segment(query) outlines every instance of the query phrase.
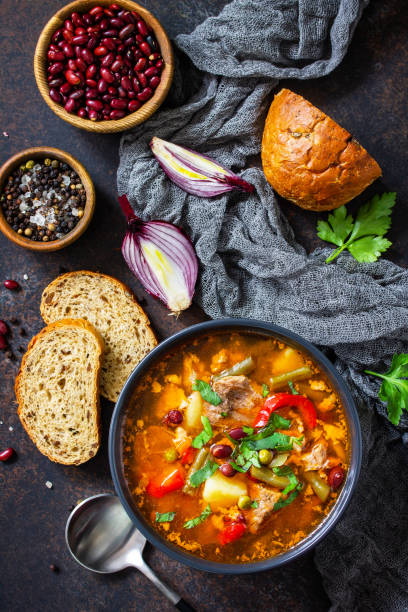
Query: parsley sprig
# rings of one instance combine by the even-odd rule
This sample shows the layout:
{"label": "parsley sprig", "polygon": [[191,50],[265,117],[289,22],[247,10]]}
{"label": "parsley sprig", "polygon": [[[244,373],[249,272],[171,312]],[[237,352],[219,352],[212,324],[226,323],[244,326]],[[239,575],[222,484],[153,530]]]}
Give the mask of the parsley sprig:
{"label": "parsley sprig", "polygon": [[196,517],[185,522],[183,526],[186,529],[190,529],[195,527],[201,523],[209,516],[213,513],[212,512],[210,505],[208,504],[207,506],[200,515]]}
{"label": "parsley sprig", "polygon": [[381,378],[383,381],[378,394],[380,399],[387,403],[388,419],[395,425],[399,424],[402,413],[404,409],[408,411],[408,354],[403,353],[393,355],[390,369],[384,374],[382,374],[365,369],[365,373]]}
{"label": "parsley sprig", "polygon": [[391,226],[391,214],[397,194],[393,192],[374,196],[372,200],[359,208],[354,222],[352,215],[348,214],[344,205],[329,214],[327,221],[319,220],[317,224],[318,236],[323,240],[337,245],[337,247],[326,260],[326,264],[332,261],[346,248],[358,262],[374,262],[393,244],[384,236]]}

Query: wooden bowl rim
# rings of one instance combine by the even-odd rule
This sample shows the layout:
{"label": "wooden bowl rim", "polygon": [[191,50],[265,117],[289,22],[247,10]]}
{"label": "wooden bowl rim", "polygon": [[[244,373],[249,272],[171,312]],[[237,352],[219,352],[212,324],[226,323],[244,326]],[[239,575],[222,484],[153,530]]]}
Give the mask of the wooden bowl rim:
{"label": "wooden bowl rim", "polygon": [[136,10],[143,18],[154,30],[165,64],[161,77],[161,81],[150,100],[144,103],[140,109],[118,120],[99,121],[95,122],[67,112],[64,107],[54,102],[49,96],[49,91],[46,77],[45,60],[48,48],[53,34],[63,23],[69,14],[75,11],[80,12],[86,11],[89,7],[98,5],[107,7],[111,4],[111,0],[76,0],[64,6],[51,17],[42,30],[37,43],[34,55],[34,72],[37,85],[42,96],[49,107],[62,119],[78,128],[97,133],[110,133],[128,130],[145,121],[160,107],[166,97],[172,81],[174,69],[174,58],[171,43],[164,29],[158,20],[146,9],[132,0],[119,0],[119,5],[129,10]]}
{"label": "wooden bowl rim", "polygon": [[49,242],[44,243],[31,240],[20,235],[12,229],[6,220],[1,205],[0,208],[0,230],[6,237],[19,246],[26,248],[33,251],[48,252],[59,250],[71,244],[82,235],[87,228],[93,216],[95,207],[95,190],[91,177],[83,164],[70,154],[57,148],[44,146],[26,148],[12,156],[0,167],[0,192],[2,191],[5,181],[12,172],[17,167],[24,161],[31,158],[37,159],[51,156],[70,165],[78,174],[85,189],[86,195],[86,201],[84,209],[84,215],[73,229],[62,238]]}

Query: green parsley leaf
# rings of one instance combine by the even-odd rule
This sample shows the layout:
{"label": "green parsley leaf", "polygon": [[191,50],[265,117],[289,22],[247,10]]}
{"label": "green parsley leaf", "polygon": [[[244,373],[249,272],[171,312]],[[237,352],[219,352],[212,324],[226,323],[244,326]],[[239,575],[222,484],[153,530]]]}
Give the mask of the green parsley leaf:
{"label": "green parsley leaf", "polygon": [[285,499],[282,494],[279,500],[275,503],[273,510],[273,511],[277,511],[286,506],[290,505],[296,498],[299,494],[299,493],[302,488],[302,484],[300,482],[299,484],[295,490],[291,492],[289,496]]}
{"label": "green parsley leaf", "polygon": [[264,383],[262,386],[262,397],[266,397],[269,393],[270,390],[268,386]]}
{"label": "green parsley leaf", "polygon": [[247,426],[244,425],[242,428],[245,433],[249,435],[252,435],[254,432],[255,431],[254,428]]}
{"label": "green parsley leaf", "polygon": [[172,512],[162,513],[156,512],[156,514],[155,521],[159,523],[168,522],[172,522],[175,517],[176,512]]}
{"label": "green parsley leaf", "polygon": [[290,437],[286,435],[281,433],[276,432],[272,434],[272,435],[262,439],[250,441],[248,443],[254,450],[269,449],[291,450],[293,446],[293,443]]}
{"label": "green parsley leaf", "polygon": [[213,435],[213,431],[209,419],[205,416],[201,416],[201,421],[204,428],[202,432],[195,437],[192,443],[192,447],[199,449],[209,442]]}
{"label": "green parsley leaf", "polygon": [[228,413],[226,412],[221,412],[221,416],[224,418],[228,417]]}
{"label": "green parsley leaf", "polygon": [[299,394],[298,390],[297,392],[294,386],[292,381],[290,381],[289,380],[288,385],[290,389],[292,394],[296,395],[300,395]]}
{"label": "green parsley leaf", "polygon": [[273,470],[278,476],[286,476],[289,480],[289,485],[282,491],[282,495],[286,495],[297,487],[299,483],[298,479],[289,466],[284,466],[280,467],[274,467]]}
{"label": "green parsley leaf", "polygon": [[212,512],[210,505],[208,504],[207,506],[199,516],[189,520],[188,521],[184,523],[183,527],[186,529],[191,529],[195,527],[201,523],[209,516],[213,513]]}
{"label": "green parsley leaf", "polygon": [[229,461],[230,465],[237,471],[242,473],[246,473],[251,466],[251,463],[249,462],[245,463],[243,467],[242,467],[233,461]]}
{"label": "green parsley leaf", "polygon": [[408,411],[408,354],[404,353],[396,353],[393,356],[389,370],[384,374],[380,374],[376,372],[365,370],[366,373],[383,379],[383,381],[378,394],[380,399],[387,404],[388,418],[395,425],[399,424],[400,418],[404,409]]}
{"label": "green parsley leaf", "polygon": [[202,398],[209,403],[217,407],[222,401],[220,397],[211,387],[207,382],[197,379],[193,385],[192,384],[192,389],[199,392]]}
{"label": "green parsley leaf", "polygon": [[[244,459],[249,465],[253,465],[260,468],[261,466],[258,455],[257,451],[250,447],[253,443],[244,441],[241,445],[240,449],[241,455]],[[237,461],[239,464],[238,460]]]}
{"label": "green parsley leaf", "polygon": [[252,508],[258,508],[259,505],[257,500],[253,500],[250,506]]}
{"label": "green parsley leaf", "polygon": [[346,248],[358,262],[375,262],[389,247],[392,243],[382,236],[390,229],[392,208],[395,204],[396,192],[391,192],[375,196],[372,200],[359,208],[354,222],[352,216],[348,214],[344,205],[328,215],[328,222],[319,220],[317,226],[318,236],[323,240],[334,244],[338,247],[326,260],[326,264],[332,261]]}
{"label": "green parsley leaf", "polygon": [[211,461],[207,461],[207,463],[200,469],[192,474],[189,478],[189,482],[191,486],[195,488],[199,486],[206,480],[212,476],[219,467],[217,463]]}
{"label": "green parsley leaf", "polygon": [[269,416],[267,427],[271,426],[275,429],[289,429],[291,425],[291,421],[287,419],[276,413],[271,413],[270,418]]}

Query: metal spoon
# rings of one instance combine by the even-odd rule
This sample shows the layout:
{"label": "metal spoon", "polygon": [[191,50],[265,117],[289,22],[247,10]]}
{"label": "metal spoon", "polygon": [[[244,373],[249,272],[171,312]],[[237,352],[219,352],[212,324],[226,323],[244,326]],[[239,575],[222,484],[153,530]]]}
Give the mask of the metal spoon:
{"label": "metal spoon", "polygon": [[142,554],[147,539],[136,529],[117,497],[109,494],[100,494],[86,499],[73,510],[68,518],[65,533],[66,543],[71,554],[77,562],[88,570],[99,573],[113,573],[132,566],[138,569],[170,600],[175,607],[183,612],[195,612],[193,608],[175,592],[161,581],[144,561]]}

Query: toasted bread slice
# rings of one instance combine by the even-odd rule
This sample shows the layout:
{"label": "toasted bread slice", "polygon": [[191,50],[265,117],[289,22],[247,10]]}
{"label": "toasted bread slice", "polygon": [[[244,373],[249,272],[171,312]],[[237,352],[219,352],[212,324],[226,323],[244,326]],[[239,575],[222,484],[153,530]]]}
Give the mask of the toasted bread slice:
{"label": "toasted bread slice", "polygon": [[149,320],[139,305],[130,289],[115,278],[103,274],[86,271],[76,271],[59,276],[44,289],[41,302],[41,314],[45,322],[49,323],[66,317],[83,318],[92,323],[104,338],[105,348],[100,381],[101,394],[115,403],[129,375],[135,367],[150,350],[156,346],[157,342],[150,326]]}
{"label": "toasted bread slice", "polygon": [[100,335],[88,321],[80,319],[65,319],[48,325],[32,339],[24,356],[15,384],[15,389],[18,405],[18,414],[26,431],[38,449],[52,461],[68,465],[84,463],[94,456],[99,449],[100,439],[99,378],[104,344]]}

